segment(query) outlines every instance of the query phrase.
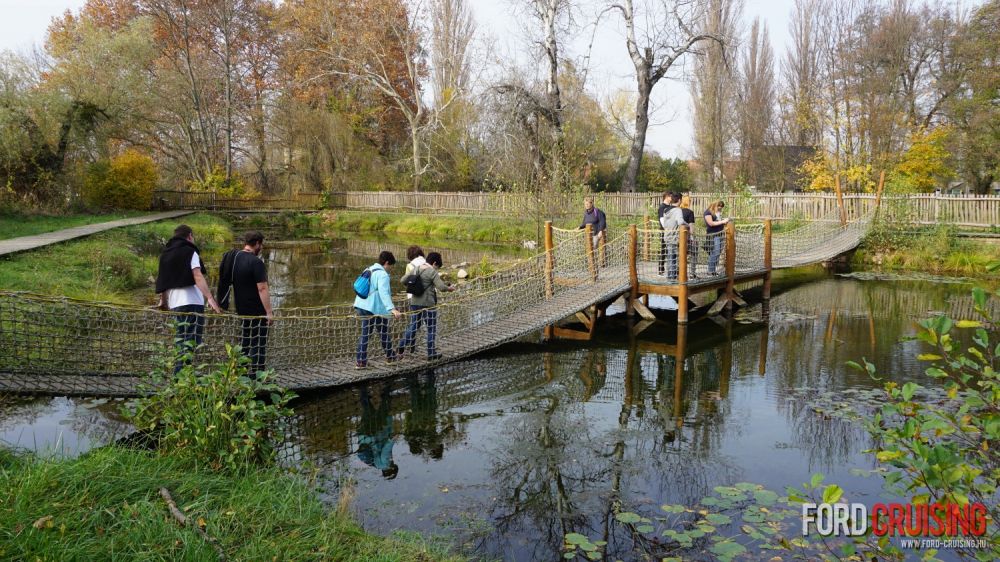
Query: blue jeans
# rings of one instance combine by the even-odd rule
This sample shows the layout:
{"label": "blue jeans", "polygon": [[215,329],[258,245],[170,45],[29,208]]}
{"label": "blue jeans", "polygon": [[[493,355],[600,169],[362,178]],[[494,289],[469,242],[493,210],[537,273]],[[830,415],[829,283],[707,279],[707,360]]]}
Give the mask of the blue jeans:
{"label": "blue jeans", "polygon": [[711,239],[710,253],[708,263],[708,275],[717,275],[717,268],[722,249],[723,240],[721,235],[714,235]]}
{"label": "blue jeans", "polygon": [[[175,344],[180,348],[190,346],[191,351],[202,343],[205,324],[204,305],[185,305],[170,310],[176,314],[176,327]],[[179,359],[175,365],[175,374],[180,371],[185,362]],[[181,353],[186,353],[188,349],[183,349]]]}
{"label": "blue jeans", "polygon": [[356,309],[362,320],[361,325],[361,333],[357,347],[356,358],[357,363],[362,364],[366,364],[368,355],[368,345],[372,330],[377,331],[380,337],[382,346],[388,358],[393,359],[395,355],[392,348],[391,337],[388,331],[388,318],[374,315],[370,312],[362,309]]}
{"label": "blue jeans", "polygon": [[415,346],[416,333],[422,322],[426,321],[427,327],[427,353],[429,357],[436,355],[435,343],[436,335],[437,310],[433,308],[418,306],[411,306],[410,309],[413,313],[399,348],[400,354],[407,349],[412,350]]}

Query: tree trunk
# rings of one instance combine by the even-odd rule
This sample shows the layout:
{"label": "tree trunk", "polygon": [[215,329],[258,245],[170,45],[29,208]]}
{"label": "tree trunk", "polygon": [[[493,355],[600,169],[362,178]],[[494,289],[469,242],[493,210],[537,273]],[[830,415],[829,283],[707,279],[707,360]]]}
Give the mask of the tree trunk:
{"label": "tree trunk", "polygon": [[644,76],[639,77],[638,96],[636,103],[635,124],[634,133],[621,189],[622,192],[637,192],[637,181],[643,156],[646,135],[649,123],[649,105],[652,83]]}
{"label": "tree trunk", "polygon": [[412,185],[414,192],[420,192],[421,176],[422,176],[421,169],[422,168],[421,161],[422,158],[420,148],[418,125],[411,123],[410,129],[411,131],[412,153],[413,168]]}

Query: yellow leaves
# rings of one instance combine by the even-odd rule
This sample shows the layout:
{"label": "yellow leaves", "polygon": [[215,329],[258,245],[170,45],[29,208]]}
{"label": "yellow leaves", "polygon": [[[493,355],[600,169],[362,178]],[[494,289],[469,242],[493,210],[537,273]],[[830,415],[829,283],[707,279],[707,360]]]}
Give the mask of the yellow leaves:
{"label": "yellow leaves", "polygon": [[886,462],[894,460],[900,458],[904,456],[904,452],[896,450],[898,451],[879,451],[876,455],[877,460],[881,462]]}
{"label": "yellow leaves", "polygon": [[54,525],[53,520],[53,516],[47,515],[36,520],[32,525],[35,529],[39,529],[52,528]]}
{"label": "yellow leaves", "polygon": [[978,328],[982,327],[982,323],[980,321],[970,320],[958,320],[955,324],[956,327],[961,329]]}

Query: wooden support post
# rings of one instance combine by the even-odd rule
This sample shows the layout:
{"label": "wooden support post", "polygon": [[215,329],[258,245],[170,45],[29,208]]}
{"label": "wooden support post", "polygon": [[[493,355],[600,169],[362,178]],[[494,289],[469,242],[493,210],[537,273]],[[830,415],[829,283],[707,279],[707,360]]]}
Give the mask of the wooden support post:
{"label": "wooden support post", "polygon": [[847,217],[846,210],[844,204],[843,195],[840,182],[840,175],[838,171],[835,178],[835,188],[837,199],[838,206],[840,211],[841,223],[842,226],[846,225],[847,221]]}
{"label": "wooden support post", "polygon": [[769,300],[771,289],[772,263],[772,220],[769,218],[764,221],[764,259],[765,275],[763,283],[762,296],[763,300]]}
{"label": "wooden support post", "polygon": [[635,308],[634,304],[637,300],[638,294],[637,257],[638,250],[637,243],[637,228],[635,224],[629,224],[629,252],[628,256],[630,289],[627,308],[627,315],[632,316],[635,312]]}
{"label": "wooden support post", "polygon": [[766,322],[761,332],[760,346],[758,366],[758,374],[762,376],[766,374],[767,355],[769,336],[769,322]]}
{"label": "wooden support post", "polygon": [[682,408],[683,394],[684,365],[685,359],[687,332],[687,325],[679,325],[677,329],[677,340],[675,350],[675,367],[674,390],[674,406],[673,411],[676,426],[679,430],[683,424]]}
{"label": "wooden support post", "polygon": [[[545,260],[545,293],[547,299],[553,298],[554,292],[554,261],[553,226],[551,221],[546,221],[544,231],[544,246],[546,255]],[[543,334],[545,339],[552,339],[554,334],[552,324],[545,327]]]}
{"label": "wooden support post", "polygon": [[688,239],[689,227],[686,225],[681,225],[678,230],[678,247],[679,261],[678,278],[679,292],[677,297],[678,311],[678,323],[685,325],[688,321],[688,249],[689,237]]}
{"label": "wooden support post", "polygon": [[735,269],[736,253],[735,226],[731,221],[725,225],[726,247],[726,273],[727,277],[726,292],[726,301],[725,308],[731,311],[733,302],[735,295]]}
{"label": "wooden support post", "polygon": [[879,212],[883,191],[885,176],[885,172],[883,169],[880,174],[879,182],[877,187],[875,205],[876,209],[875,210],[876,217]]}
{"label": "wooden support post", "polygon": [[585,233],[585,245],[588,268],[591,274],[592,280],[596,281],[597,277],[597,270],[595,258],[595,254],[593,244],[593,232],[591,224],[587,224],[584,229]]}

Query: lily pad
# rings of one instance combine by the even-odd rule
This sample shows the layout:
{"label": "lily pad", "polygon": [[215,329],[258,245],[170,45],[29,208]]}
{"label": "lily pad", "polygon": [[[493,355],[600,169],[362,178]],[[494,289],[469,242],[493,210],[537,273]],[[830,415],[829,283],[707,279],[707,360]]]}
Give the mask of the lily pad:
{"label": "lily pad", "polygon": [[719,525],[731,523],[731,519],[728,515],[712,513],[705,516],[706,521],[714,525]]}
{"label": "lily pad", "polygon": [[643,518],[637,514],[630,512],[620,512],[616,514],[616,518],[619,522],[628,524],[640,522]]}

